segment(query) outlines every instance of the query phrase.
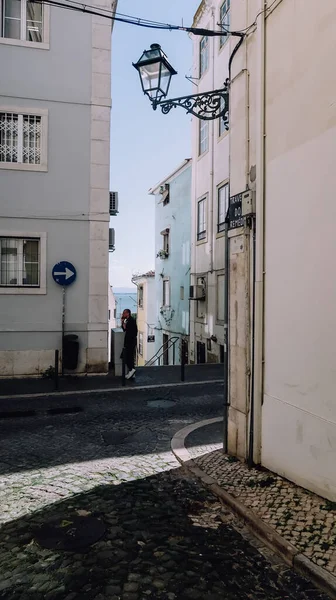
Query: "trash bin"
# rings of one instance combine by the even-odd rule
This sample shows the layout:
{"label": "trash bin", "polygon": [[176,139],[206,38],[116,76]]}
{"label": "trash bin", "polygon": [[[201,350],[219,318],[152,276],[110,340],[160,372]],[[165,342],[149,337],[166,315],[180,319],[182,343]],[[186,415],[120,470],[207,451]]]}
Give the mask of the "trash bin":
{"label": "trash bin", "polygon": [[63,368],[70,370],[76,370],[78,363],[79,349],[79,345],[78,336],[74,334],[68,334],[64,336],[63,343]]}

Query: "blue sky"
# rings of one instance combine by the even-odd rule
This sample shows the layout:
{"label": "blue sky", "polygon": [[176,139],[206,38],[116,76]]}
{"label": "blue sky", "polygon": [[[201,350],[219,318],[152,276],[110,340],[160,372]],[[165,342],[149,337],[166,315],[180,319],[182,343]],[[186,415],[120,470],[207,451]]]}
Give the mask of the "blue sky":
{"label": "blue sky", "polygon": [[[110,255],[110,284],[116,287],[133,287],[130,281],[133,272],[145,272],[155,267],[154,233],[154,197],[148,195],[148,190],[172,171],[184,158],[191,157],[191,118],[181,109],[175,109],[168,115],[162,115],[160,111],[153,112],[149,101],[142,92],[138,75],[132,65],[152,43],[160,43],[178,74],[172,80],[169,97],[191,94],[192,85],[185,79],[185,75],[190,75],[192,63],[192,43],[187,33],[146,29],[116,22],[112,39],[112,114],[111,141],[111,190],[119,192],[119,215],[110,220],[116,232],[116,251]],[[171,0],[167,3],[160,0],[118,0],[118,12],[173,24],[190,25],[200,0]]]}

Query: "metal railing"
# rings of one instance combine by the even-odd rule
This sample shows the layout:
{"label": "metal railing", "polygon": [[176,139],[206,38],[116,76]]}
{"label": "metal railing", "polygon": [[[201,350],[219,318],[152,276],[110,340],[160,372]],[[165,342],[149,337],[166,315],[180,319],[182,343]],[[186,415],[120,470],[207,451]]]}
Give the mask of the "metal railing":
{"label": "metal railing", "polygon": [[[175,351],[176,345],[180,338],[178,337],[173,337],[168,339],[150,360],[146,362],[145,367],[154,365],[158,360],[158,366],[160,366],[160,361],[166,351],[167,353],[172,346],[173,348],[173,365],[175,365]],[[184,339],[181,339],[180,350],[180,355],[181,381],[184,382],[185,380],[185,366],[188,362],[187,356],[188,354],[186,342]],[[123,352],[122,357],[122,386],[126,386],[126,371],[125,356]]]}
{"label": "metal railing", "polygon": [[173,365],[175,365],[175,361],[176,345],[180,338],[175,336],[173,336],[166,341],[159,349],[153,356],[153,357],[146,362],[144,366],[148,367],[156,365],[158,362],[157,366],[161,366],[161,358],[163,358],[165,354],[170,352],[168,351],[173,347]]}

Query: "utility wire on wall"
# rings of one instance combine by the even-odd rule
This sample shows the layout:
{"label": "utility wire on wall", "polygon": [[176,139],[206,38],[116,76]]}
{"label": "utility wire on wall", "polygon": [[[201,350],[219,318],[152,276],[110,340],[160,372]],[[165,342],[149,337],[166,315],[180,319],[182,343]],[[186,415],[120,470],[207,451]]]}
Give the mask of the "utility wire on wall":
{"label": "utility wire on wall", "polygon": [[71,0],[67,3],[59,0],[32,0],[36,3],[59,7],[67,10],[71,10],[101,17],[114,21],[146,28],[170,31],[182,31],[196,35],[213,37],[218,36],[233,36],[242,37],[248,35],[251,29],[257,25],[257,20],[260,15],[269,11],[279,0],[273,0],[270,6],[259,12],[254,19],[253,23],[244,29],[235,31],[226,30],[223,24],[218,23],[219,31],[215,31],[204,28],[188,27],[159,22],[146,19],[112,11],[103,7],[98,8],[93,5],[81,3],[75,0]]}
{"label": "utility wire on wall", "polygon": [[71,0],[71,3],[67,3],[57,0],[34,0],[36,3],[59,7],[68,10],[84,13],[109,19],[109,20],[151,29],[171,31],[182,31],[194,34],[195,35],[215,37],[216,36],[225,36],[229,35],[241,37],[243,34],[240,32],[228,32],[221,28],[219,31],[215,31],[203,28],[187,27],[163,23],[156,22],[136,17],[128,16],[124,16],[102,7],[97,10],[97,7],[81,3],[75,0]]}

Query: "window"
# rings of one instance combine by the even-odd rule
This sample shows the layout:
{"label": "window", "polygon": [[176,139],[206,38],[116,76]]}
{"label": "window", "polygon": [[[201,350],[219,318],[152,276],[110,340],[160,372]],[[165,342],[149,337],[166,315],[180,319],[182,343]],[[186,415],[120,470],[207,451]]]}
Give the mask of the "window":
{"label": "window", "polygon": [[170,201],[170,185],[168,184],[164,184],[166,185],[162,186],[162,198],[163,206],[167,205]]}
{"label": "window", "polygon": [[139,332],[139,338],[138,351],[141,356],[143,356],[143,333],[141,332]]}
{"label": "window", "polygon": [[43,3],[26,0],[3,0],[2,5],[2,20],[0,26],[0,31],[1,37],[14,40],[18,40],[26,42],[34,42],[39,44],[46,41],[44,31],[44,7]]}
{"label": "window", "polygon": [[144,296],[144,290],[143,286],[139,286],[138,291],[138,306],[141,308],[143,308]]}
{"label": "window", "polygon": [[41,114],[32,114],[15,112],[0,109],[0,168],[9,169],[13,168],[37,170],[46,170],[47,166],[46,156],[47,122],[47,111],[39,111]]}
{"label": "window", "polygon": [[197,213],[197,240],[202,240],[206,238],[206,199],[204,198],[198,202]]}
{"label": "window", "polygon": [[[219,129],[218,133],[220,137],[229,130],[228,117],[228,112],[226,112],[218,119],[219,125]],[[221,109],[225,108],[224,107],[224,100],[225,99],[221,98]]]}
{"label": "window", "polygon": [[182,300],[183,302],[184,298],[184,286],[181,286],[180,289],[180,300]]}
{"label": "window", "polygon": [[148,325],[147,328],[147,341],[148,343],[152,343],[155,342],[155,325]]}
{"label": "window", "polygon": [[40,239],[28,238],[0,237],[0,285],[8,287],[39,287],[40,283]]}
{"label": "window", "polygon": [[163,234],[163,249],[166,254],[169,255],[169,231],[168,231]]}
{"label": "window", "polygon": [[201,155],[207,151],[208,149],[208,138],[209,128],[208,121],[200,120],[199,125],[199,155]]}
{"label": "window", "polygon": [[169,279],[164,279],[163,282],[163,306],[165,307],[169,307],[170,305],[170,283]]}
{"label": "window", "polygon": [[225,220],[228,208],[229,196],[229,185],[228,183],[218,188],[218,221],[217,228],[218,232],[224,231],[225,225]]}
{"label": "window", "polygon": [[224,301],[225,303],[224,294],[224,286],[225,278],[224,274],[222,274],[217,276],[217,321],[222,322],[224,322]]}
{"label": "window", "polygon": [[201,78],[208,68],[209,64],[209,39],[206,35],[201,39],[200,44],[200,66],[199,70]]}
{"label": "window", "polygon": [[[230,0],[224,0],[220,8],[220,22],[223,29],[229,31],[230,29]],[[225,35],[224,35],[220,37],[220,48],[224,45],[229,36]]]}

